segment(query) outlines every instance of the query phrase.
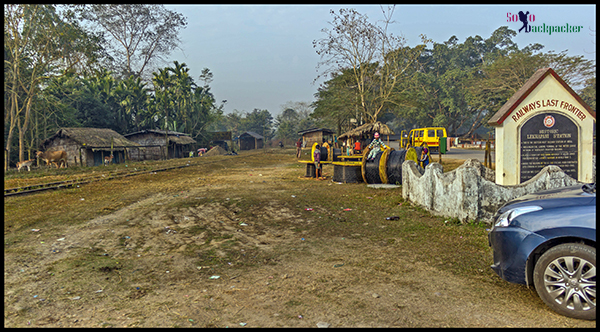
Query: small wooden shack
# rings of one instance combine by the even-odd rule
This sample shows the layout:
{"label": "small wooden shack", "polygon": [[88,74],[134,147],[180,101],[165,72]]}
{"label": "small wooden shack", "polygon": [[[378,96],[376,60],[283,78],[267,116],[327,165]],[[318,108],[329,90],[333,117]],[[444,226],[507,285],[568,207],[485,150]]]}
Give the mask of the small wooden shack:
{"label": "small wooden shack", "polygon": [[334,143],[334,131],[324,128],[313,128],[302,131],[297,132],[302,138],[304,147],[311,147],[313,143],[317,142],[317,143],[321,144],[327,141],[328,142]]}
{"label": "small wooden shack", "polygon": [[249,131],[242,134],[238,137],[239,150],[247,150],[258,149],[263,148],[264,142],[264,137],[254,132]]}
{"label": "small wooden shack", "polygon": [[188,157],[190,151],[194,151],[196,142],[189,134],[174,131],[154,130],[144,130],[124,135],[128,139],[139,144],[142,148],[135,151],[131,150],[130,158],[134,160],[154,160],[165,159],[165,150],[167,138],[168,138],[168,154],[167,159]]}
{"label": "small wooden shack", "polygon": [[113,163],[121,163],[128,158],[128,149],[137,149],[138,144],[127,139],[113,130],[104,128],[62,128],[49,138],[42,142],[41,147],[41,151],[54,151],[63,150],[67,152],[67,161],[69,166],[73,165],[86,166],[98,166],[103,164],[105,156],[109,156],[113,153]]}

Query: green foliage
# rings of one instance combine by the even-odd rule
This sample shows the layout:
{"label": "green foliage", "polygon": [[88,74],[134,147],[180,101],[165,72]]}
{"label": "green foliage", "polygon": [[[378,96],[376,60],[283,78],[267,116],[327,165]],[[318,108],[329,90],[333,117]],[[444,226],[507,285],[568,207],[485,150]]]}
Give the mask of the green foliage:
{"label": "green foliage", "polygon": [[596,78],[594,77],[587,80],[585,88],[581,91],[580,95],[583,100],[592,108],[590,109],[596,110]]}
{"label": "green foliage", "polygon": [[290,145],[299,138],[298,132],[304,130],[317,127],[317,123],[314,119],[313,106],[305,102],[288,102],[281,106],[283,106],[284,111],[276,117],[275,122],[276,131],[275,136],[277,139],[286,141]]}
{"label": "green foliage", "polygon": [[[487,120],[540,68],[551,67],[575,89],[579,88],[591,105],[595,105],[595,63],[580,56],[568,56],[565,51],[557,54],[553,52],[541,53],[543,46],[538,44],[529,45],[521,49],[511,40],[517,33],[507,27],[500,27],[487,39],[477,36],[469,37],[462,43],[454,36],[442,43],[434,43],[430,49],[419,45],[413,48],[405,47],[390,50],[385,54],[386,64],[374,61],[367,64],[361,63],[359,67],[365,82],[380,82],[369,87],[367,83],[363,84],[364,89],[360,91],[361,83],[356,81],[357,66],[344,61],[345,67],[338,67],[331,74],[331,79],[322,84],[316,95],[314,117],[346,129],[350,127],[348,120],[354,118],[361,122],[370,122],[374,116],[393,113],[397,118],[383,117],[398,129],[409,129],[414,126],[445,126],[449,135],[463,134],[467,136],[482,126],[487,126]],[[385,83],[379,76],[384,71],[391,77],[403,77],[400,81],[393,85],[393,90],[389,97],[381,99]],[[382,105],[382,113],[372,112],[370,116],[362,111],[370,103]],[[402,63],[392,68],[387,60],[394,53],[394,60]],[[338,26],[356,27],[345,22]],[[418,59],[413,60],[413,56],[418,54]],[[400,75],[394,70],[403,70]]]}
{"label": "green foliage", "polygon": [[272,116],[268,110],[260,110],[255,108],[252,112],[248,113],[241,123],[242,132],[251,131],[259,134],[263,136],[265,140],[270,140],[273,136],[273,120]]}
{"label": "green foliage", "polygon": [[63,13],[58,11],[54,5],[21,5],[9,4],[4,7],[5,18],[4,23],[5,36],[4,40],[5,60],[4,64],[5,82],[5,135],[6,149],[9,155],[12,148],[14,135],[18,133],[19,160],[23,160],[26,146],[30,149],[37,138],[37,133],[30,130],[40,121],[35,116],[35,110],[43,109],[37,105],[43,98],[39,98],[42,90],[48,83],[49,79],[59,76],[92,62],[96,59],[95,53],[98,49],[95,38],[85,32],[77,23]]}
{"label": "green foliage", "polygon": [[[345,107],[347,112],[357,112],[364,121],[368,123],[376,122],[379,116],[391,107],[404,104],[406,100],[402,94],[401,82],[409,80],[416,71],[418,57],[428,41],[426,37],[421,34],[422,44],[414,48],[406,47],[404,38],[387,33],[387,27],[391,22],[394,6],[382,11],[384,16],[383,26],[370,22],[367,16],[359,13],[353,9],[340,9],[338,13],[331,11],[333,18],[332,29],[322,29],[326,37],[313,41],[313,46],[322,59],[318,66],[326,67],[322,75],[336,77],[343,77],[342,81],[347,83],[338,82],[331,85],[342,88],[338,94],[333,94],[329,96],[338,101],[324,107],[334,106],[334,110],[340,107]],[[346,107],[339,102],[342,93],[356,98],[346,98],[347,102],[352,103],[354,107]],[[342,125],[338,120],[338,126]]]}

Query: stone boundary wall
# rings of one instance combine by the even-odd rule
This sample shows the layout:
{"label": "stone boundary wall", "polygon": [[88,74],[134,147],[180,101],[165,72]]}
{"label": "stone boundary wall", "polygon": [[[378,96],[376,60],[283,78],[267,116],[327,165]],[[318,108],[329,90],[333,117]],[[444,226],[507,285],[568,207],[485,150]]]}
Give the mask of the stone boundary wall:
{"label": "stone boundary wall", "polygon": [[[579,182],[564,173],[558,166],[550,165],[545,167],[535,176],[522,184],[511,186],[496,185],[494,171],[485,167],[476,159],[468,159],[464,164],[452,171],[443,174],[443,167],[438,163],[430,163],[424,170],[413,161],[407,160],[402,165],[402,195],[404,199],[423,207],[435,215],[459,219],[464,222],[474,220],[492,224],[495,212],[508,201],[527,194],[543,190],[575,185]],[[593,178],[595,182],[595,157],[594,155]]]}

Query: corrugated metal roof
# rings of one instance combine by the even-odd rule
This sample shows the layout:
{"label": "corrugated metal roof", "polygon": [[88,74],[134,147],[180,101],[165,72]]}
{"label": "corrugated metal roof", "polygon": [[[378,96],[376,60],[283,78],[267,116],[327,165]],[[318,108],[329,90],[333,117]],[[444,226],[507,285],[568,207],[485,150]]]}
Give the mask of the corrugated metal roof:
{"label": "corrugated metal roof", "polygon": [[256,133],[251,131],[248,131],[238,136],[240,137],[240,138],[244,136],[245,135],[251,136],[258,139],[264,139],[264,137]]}
{"label": "corrugated metal roof", "polygon": [[325,133],[332,134],[334,133],[334,131],[326,128],[314,128],[310,129],[301,131],[298,132],[298,135],[302,135],[307,133],[321,131]]}

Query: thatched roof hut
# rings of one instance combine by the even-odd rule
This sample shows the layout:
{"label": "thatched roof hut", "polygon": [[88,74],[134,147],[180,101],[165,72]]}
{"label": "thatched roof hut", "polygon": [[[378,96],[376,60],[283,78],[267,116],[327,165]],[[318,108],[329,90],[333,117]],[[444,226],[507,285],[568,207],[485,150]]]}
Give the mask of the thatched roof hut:
{"label": "thatched roof hut", "polygon": [[113,130],[104,128],[62,128],[52,136],[42,142],[41,147],[42,150],[63,150],[67,152],[67,162],[71,165],[78,165],[95,166],[103,164],[104,157],[113,153],[114,157],[113,162],[118,163],[123,162],[126,157],[127,148],[138,148],[139,144],[127,139]]}
{"label": "thatched roof hut", "polygon": [[394,133],[387,125],[378,121],[374,123],[368,123],[353,129],[339,136],[340,141],[341,140],[349,138],[353,138],[354,139],[362,137],[363,135],[370,136],[376,132],[377,132],[381,135],[393,135]]}
{"label": "thatched roof hut", "polygon": [[81,145],[96,150],[105,150],[110,151],[112,142],[113,149],[116,147],[121,150],[126,147],[140,146],[136,143],[127,139],[113,130],[104,128],[62,128],[55,133],[54,135],[47,139],[42,143],[42,147],[46,147],[51,142],[59,138],[68,138]]}
{"label": "thatched roof hut", "polygon": [[128,139],[138,143],[147,148],[141,153],[132,155],[132,158],[141,160],[146,159],[160,159],[164,157],[164,148],[166,145],[166,136],[168,136],[169,147],[168,148],[168,158],[182,158],[188,156],[189,151],[195,151],[194,146],[197,142],[188,134],[174,131],[156,130],[149,129],[123,135]]}

